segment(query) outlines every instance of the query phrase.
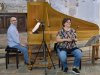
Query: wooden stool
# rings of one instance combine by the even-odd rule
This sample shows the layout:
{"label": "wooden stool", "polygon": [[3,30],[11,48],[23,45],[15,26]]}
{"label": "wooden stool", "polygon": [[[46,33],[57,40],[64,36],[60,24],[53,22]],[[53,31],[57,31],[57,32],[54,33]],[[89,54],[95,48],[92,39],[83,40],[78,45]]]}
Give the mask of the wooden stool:
{"label": "wooden stool", "polygon": [[22,53],[16,48],[14,48],[7,46],[5,50],[6,52],[5,56],[6,58],[6,70],[8,67],[9,61],[9,57],[10,57],[13,56],[11,57],[16,56],[16,66],[18,70],[19,66],[18,68],[19,60],[19,53]]}

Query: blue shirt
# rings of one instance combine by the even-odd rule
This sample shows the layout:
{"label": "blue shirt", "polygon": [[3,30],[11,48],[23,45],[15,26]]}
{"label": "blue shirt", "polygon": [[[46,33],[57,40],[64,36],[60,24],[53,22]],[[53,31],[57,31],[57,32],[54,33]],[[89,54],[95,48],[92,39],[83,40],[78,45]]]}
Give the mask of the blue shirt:
{"label": "blue shirt", "polygon": [[9,26],[7,33],[7,36],[8,46],[12,47],[20,44],[20,40],[18,31],[16,26],[12,24]]}

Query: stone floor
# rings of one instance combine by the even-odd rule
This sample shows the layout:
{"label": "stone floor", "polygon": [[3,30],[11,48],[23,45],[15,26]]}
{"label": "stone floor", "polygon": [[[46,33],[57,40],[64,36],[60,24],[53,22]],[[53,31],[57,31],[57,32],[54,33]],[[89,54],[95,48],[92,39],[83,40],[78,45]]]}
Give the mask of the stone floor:
{"label": "stone floor", "polygon": [[[68,63],[69,65],[69,69],[68,73],[66,73],[62,72],[61,68],[59,68],[57,62],[55,65],[56,69],[53,68],[53,67],[50,69],[45,68],[45,67],[41,67],[37,66],[38,67],[34,66],[36,67],[33,66],[31,71],[30,69],[29,71],[28,66],[24,65],[23,60],[24,59],[20,59],[19,68],[20,69],[16,69],[16,66],[14,62],[15,62],[14,58],[10,58],[13,60],[10,60],[10,64],[8,65],[8,69],[6,69],[5,64],[5,58],[1,58],[3,59],[0,59],[0,75],[76,75],[71,72],[72,64],[73,63]],[[100,60],[97,60],[95,65],[92,65],[90,61],[82,62],[82,69],[80,71],[80,75],[100,75]],[[46,72],[45,73],[45,69],[46,69]],[[47,73],[48,74],[44,74],[46,73]]]}
{"label": "stone floor", "polygon": [[[56,69],[53,68],[53,67],[50,69],[45,68],[45,67],[33,66],[31,72],[28,68],[28,66],[24,65],[23,61],[23,57],[20,57],[19,69],[16,69],[16,66],[14,62],[15,62],[15,58],[11,58],[11,61],[8,67],[8,69],[6,69],[5,62],[5,58],[0,58],[0,75],[74,75],[71,71],[72,66],[72,62],[68,62],[69,68],[69,69],[68,73],[64,73],[61,69],[61,68],[58,67],[58,60],[56,54],[53,54],[52,56],[54,64],[55,64]],[[100,75],[100,60],[97,60],[95,65],[92,65],[91,63],[91,59],[90,61],[91,57],[91,51],[90,49],[92,48],[86,48],[82,49],[83,51],[82,65],[82,69],[80,71],[80,75]],[[4,50],[7,44],[6,34],[0,34],[0,56],[4,56],[5,54],[5,50]],[[27,43],[27,36],[26,38],[27,34],[25,33],[21,33],[23,34],[20,34],[22,40],[20,41],[23,43]],[[45,73],[45,69],[46,69],[46,72]],[[44,74],[46,73],[47,73],[48,74]],[[87,57],[89,58],[86,58]]]}
{"label": "stone floor", "polygon": [[[10,60],[10,64],[8,65],[8,69],[6,69],[5,62],[5,58],[0,58],[0,75],[76,75],[71,72],[72,66],[73,61],[68,61],[69,70],[68,73],[64,73],[61,69],[61,68],[58,67],[58,59],[56,54],[54,53],[52,56],[53,61],[55,65],[56,69],[55,70],[52,66],[51,69],[49,69],[46,67],[47,68],[43,67],[40,67],[38,64],[37,67],[34,63],[34,67],[33,65],[32,70],[29,70],[28,66],[24,65],[23,56],[20,56],[19,69],[16,68],[15,57],[12,57]],[[82,58],[82,69],[80,71],[80,75],[100,75],[100,60],[98,60],[94,63],[96,64],[94,65],[91,64],[91,60],[86,60],[85,56],[83,57]],[[1,52],[5,52],[4,49],[0,49]],[[88,56],[88,52],[87,51],[83,53],[86,55],[87,54]],[[38,63],[43,63],[40,61],[35,61]],[[45,72],[45,68],[46,70],[46,72]],[[48,74],[44,74],[46,73],[47,73]]]}

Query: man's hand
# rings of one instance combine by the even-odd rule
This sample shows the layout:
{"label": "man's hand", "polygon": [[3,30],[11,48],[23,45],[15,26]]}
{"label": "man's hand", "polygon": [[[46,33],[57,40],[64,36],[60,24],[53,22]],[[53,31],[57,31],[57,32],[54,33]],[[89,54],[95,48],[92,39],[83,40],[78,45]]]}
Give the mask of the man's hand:
{"label": "man's hand", "polygon": [[27,44],[20,44],[23,46],[27,46]]}

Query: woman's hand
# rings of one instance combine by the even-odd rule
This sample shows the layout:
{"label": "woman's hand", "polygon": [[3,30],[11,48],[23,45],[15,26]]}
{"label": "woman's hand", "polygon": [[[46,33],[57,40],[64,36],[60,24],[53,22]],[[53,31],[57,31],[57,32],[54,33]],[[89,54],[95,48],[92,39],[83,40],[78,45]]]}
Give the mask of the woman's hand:
{"label": "woman's hand", "polygon": [[27,44],[21,44],[21,46],[27,46]]}
{"label": "woman's hand", "polygon": [[73,40],[70,38],[66,39],[63,40],[66,41],[71,42]]}
{"label": "woman's hand", "polygon": [[78,39],[71,39],[76,42]]}

